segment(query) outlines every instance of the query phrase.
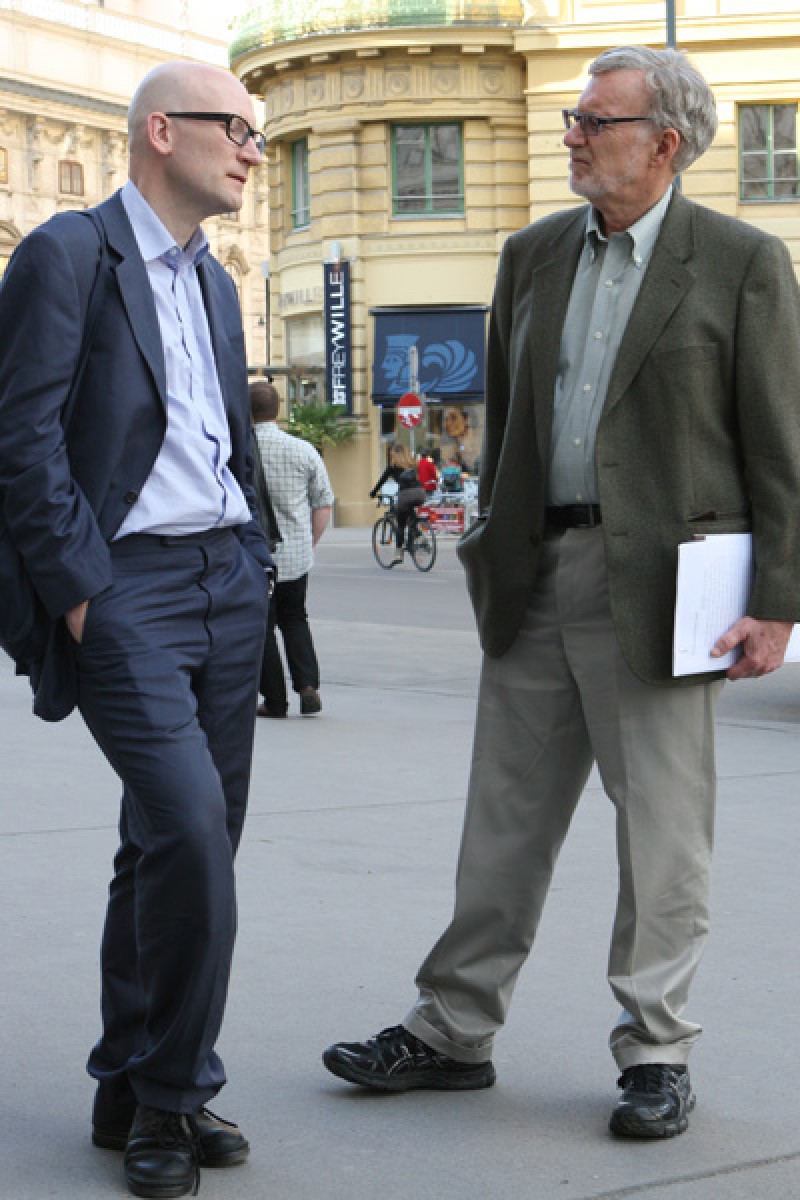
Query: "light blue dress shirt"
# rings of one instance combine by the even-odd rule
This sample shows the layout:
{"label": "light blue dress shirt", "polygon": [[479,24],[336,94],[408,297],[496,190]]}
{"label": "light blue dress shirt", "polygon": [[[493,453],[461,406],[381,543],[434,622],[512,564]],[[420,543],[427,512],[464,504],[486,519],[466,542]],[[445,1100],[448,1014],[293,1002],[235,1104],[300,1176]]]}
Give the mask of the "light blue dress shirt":
{"label": "light blue dress shirt", "polygon": [[132,182],[128,181],[119,193],[151,281],[165,359],[167,394],[167,429],[159,454],[135,504],[115,535],[116,539],[134,533],[182,535],[249,522],[251,515],[239,485],[227,465],[231,451],[230,432],[214,358],[209,327],[196,267],[209,250],[206,236],[199,227],[182,250]]}
{"label": "light blue dress shirt", "polygon": [[619,348],[673,192],[671,186],[660,201],[626,231],[607,238],[601,231],[595,209],[590,207],[584,246],[576,273],[562,333],[555,390],[548,503],[555,505],[598,502],[595,462],[596,433]]}

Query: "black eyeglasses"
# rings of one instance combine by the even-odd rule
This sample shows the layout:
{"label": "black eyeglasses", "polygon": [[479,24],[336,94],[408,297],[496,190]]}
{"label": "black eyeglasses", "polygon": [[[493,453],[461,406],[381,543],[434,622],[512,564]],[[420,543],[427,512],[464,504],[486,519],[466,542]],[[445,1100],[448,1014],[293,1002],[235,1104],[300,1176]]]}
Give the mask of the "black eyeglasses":
{"label": "black eyeglasses", "polygon": [[581,133],[586,137],[598,135],[604,127],[615,124],[648,121],[653,119],[647,116],[613,117],[604,117],[576,110],[564,109],[562,115],[566,130],[572,129],[577,123],[580,127]]}
{"label": "black eyeglasses", "polygon": [[205,121],[215,121],[224,123],[227,137],[237,146],[244,147],[249,139],[253,140],[254,145],[259,154],[264,154],[266,147],[266,139],[263,133],[254,129],[244,118],[236,114],[217,112],[166,112],[166,117]]}

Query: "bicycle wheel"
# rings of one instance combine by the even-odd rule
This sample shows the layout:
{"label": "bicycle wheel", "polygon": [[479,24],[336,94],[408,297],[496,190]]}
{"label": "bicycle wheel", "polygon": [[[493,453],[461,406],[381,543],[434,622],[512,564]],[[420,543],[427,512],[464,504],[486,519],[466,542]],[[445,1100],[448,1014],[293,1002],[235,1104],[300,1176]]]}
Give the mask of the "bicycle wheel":
{"label": "bicycle wheel", "polygon": [[394,521],[389,515],[384,515],[375,522],[372,532],[372,545],[374,556],[379,566],[384,569],[389,569],[394,566],[399,556],[396,547],[396,529]]}
{"label": "bicycle wheel", "polygon": [[435,533],[428,523],[419,523],[416,527],[411,545],[411,557],[417,569],[422,572],[429,572],[435,563],[437,550]]}

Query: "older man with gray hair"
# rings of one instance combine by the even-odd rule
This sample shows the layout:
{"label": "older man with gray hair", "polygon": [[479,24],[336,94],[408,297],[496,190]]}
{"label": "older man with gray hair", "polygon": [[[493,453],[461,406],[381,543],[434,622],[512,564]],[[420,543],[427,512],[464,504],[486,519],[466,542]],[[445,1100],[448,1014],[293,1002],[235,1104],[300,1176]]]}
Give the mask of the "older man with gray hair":
{"label": "older man with gray hair", "polygon": [[[762,675],[781,665],[791,627],[800,617],[800,298],[788,253],[779,239],[687,200],[675,186],[674,177],[707,149],[716,131],[715,101],[706,82],[681,53],[623,46],[598,56],[576,107],[563,112],[571,189],[590,204],[545,218],[509,238],[501,254],[489,333],[486,433],[480,484],[480,517],[459,544],[485,654],[453,920],[418,971],[418,1000],[403,1022],[362,1043],[338,1043],[323,1055],[328,1070],[351,1082],[381,1090],[482,1088],[493,1084],[492,1044],[535,936],[557,856],[593,764],[616,811],[619,888],[607,976],[622,1012],[609,1037],[623,1092],[610,1121],[614,1135],[638,1138],[672,1137],[686,1130],[694,1099],[686,1063],[702,1029],[684,1013],[706,935],[715,792],[713,713],[723,681]],[[738,649],[734,667],[682,680],[672,678],[671,647],[678,546],[703,534],[752,531],[756,572],[747,613],[709,650],[713,658]]]}

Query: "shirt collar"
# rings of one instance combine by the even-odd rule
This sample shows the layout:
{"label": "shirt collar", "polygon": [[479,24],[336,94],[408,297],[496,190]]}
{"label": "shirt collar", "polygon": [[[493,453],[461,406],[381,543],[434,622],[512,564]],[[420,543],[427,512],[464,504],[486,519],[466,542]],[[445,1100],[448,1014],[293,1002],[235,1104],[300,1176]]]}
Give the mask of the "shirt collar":
{"label": "shirt collar", "polygon": [[[631,238],[631,258],[637,268],[642,269],[647,265],[657,239],[673,193],[673,186],[671,184],[661,199],[636,222],[625,231]],[[608,243],[608,239],[601,229],[597,211],[594,206],[590,206],[587,218],[586,241],[591,262],[595,258],[597,251],[596,247],[598,242]]]}
{"label": "shirt collar", "polygon": [[184,249],[177,246],[174,238],[132,181],[128,180],[120,190],[120,197],[133,230],[134,236],[143,259],[147,264],[161,259],[174,265],[191,264],[196,266],[208,252],[209,246],[204,230],[198,226]]}

